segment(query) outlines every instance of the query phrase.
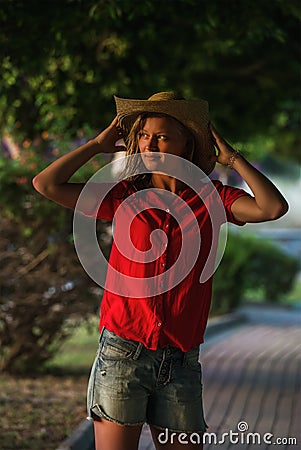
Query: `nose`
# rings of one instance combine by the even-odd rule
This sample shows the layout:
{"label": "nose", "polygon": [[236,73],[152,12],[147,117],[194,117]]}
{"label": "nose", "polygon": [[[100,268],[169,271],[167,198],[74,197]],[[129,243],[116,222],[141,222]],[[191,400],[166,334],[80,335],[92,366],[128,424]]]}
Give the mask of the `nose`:
{"label": "nose", "polygon": [[148,145],[146,147],[147,150],[151,151],[155,151],[157,148],[158,140],[156,135],[152,135],[154,136],[150,136],[148,143]]}

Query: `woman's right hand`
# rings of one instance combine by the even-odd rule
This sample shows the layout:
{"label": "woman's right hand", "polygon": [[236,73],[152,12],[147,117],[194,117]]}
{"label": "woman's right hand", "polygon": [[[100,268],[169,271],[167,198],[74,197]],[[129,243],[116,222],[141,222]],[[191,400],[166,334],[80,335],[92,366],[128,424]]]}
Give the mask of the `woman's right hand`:
{"label": "woman's right hand", "polygon": [[93,139],[94,143],[99,144],[99,153],[113,153],[117,151],[125,151],[125,145],[121,143],[118,145],[116,145],[117,142],[122,140],[122,133],[121,129],[118,125],[118,120],[117,115],[113,120],[109,126]]}
{"label": "woman's right hand", "polygon": [[117,117],[115,117],[111,124],[95,138],[87,142],[87,143],[60,157],[47,167],[34,178],[33,183],[36,190],[46,197],[66,207],[74,209],[76,205],[78,197],[85,183],[73,183],[69,182],[72,175],[98,153],[113,153],[117,151],[124,150],[123,146],[116,146],[116,141],[123,139],[117,124]]}

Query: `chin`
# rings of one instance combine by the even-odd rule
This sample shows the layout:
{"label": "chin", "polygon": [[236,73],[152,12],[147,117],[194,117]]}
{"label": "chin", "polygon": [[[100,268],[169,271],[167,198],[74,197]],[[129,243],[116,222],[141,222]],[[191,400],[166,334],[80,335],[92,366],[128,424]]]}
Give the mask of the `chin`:
{"label": "chin", "polygon": [[146,168],[147,169],[151,171],[159,169],[162,163],[160,157],[156,156],[148,156],[142,155],[142,160]]}

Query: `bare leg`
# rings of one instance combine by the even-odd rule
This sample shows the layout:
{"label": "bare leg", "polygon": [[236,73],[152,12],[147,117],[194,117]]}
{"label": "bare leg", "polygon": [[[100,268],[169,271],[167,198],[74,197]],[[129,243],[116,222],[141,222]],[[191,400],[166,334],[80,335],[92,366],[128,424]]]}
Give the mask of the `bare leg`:
{"label": "bare leg", "polygon": [[[150,427],[156,449],[157,450],[203,450],[202,434],[198,433],[199,439],[195,436],[195,440],[194,438],[192,443],[189,438],[190,435],[187,433],[174,433],[169,431],[167,435],[169,441],[165,443],[166,436],[164,431],[164,435],[160,441],[164,443],[160,443],[159,436],[163,431],[151,426]],[[202,443],[198,443],[198,439],[200,442]]]}
{"label": "bare leg", "polygon": [[96,450],[134,450],[138,449],[138,445],[142,427],[142,425],[134,426],[125,426],[121,425],[102,419],[99,421],[94,421],[94,425],[95,441]]}

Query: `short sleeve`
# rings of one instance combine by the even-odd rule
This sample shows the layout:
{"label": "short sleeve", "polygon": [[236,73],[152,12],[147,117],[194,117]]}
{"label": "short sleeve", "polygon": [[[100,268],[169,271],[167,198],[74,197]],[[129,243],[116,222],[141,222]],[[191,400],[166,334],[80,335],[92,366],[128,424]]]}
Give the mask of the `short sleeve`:
{"label": "short sleeve", "polygon": [[235,219],[231,211],[231,207],[234,201],[243,196],[251,196],[247,192],[242,189],[227,185],[223,185],[220,181],[213,181],[214,185],[218,192],[224,205],[228,222],[234,223],[239,226],[242,226],[246,224],[246,222],[239,221]]}
{"label": "short sleeve", "polygon": [[118,206],[121,202],[126,191],[126,186],[122,183],[104,183],[88,182],[85,187],[77,208],[82,214],[88,217],[112,221],[116,210]]}

